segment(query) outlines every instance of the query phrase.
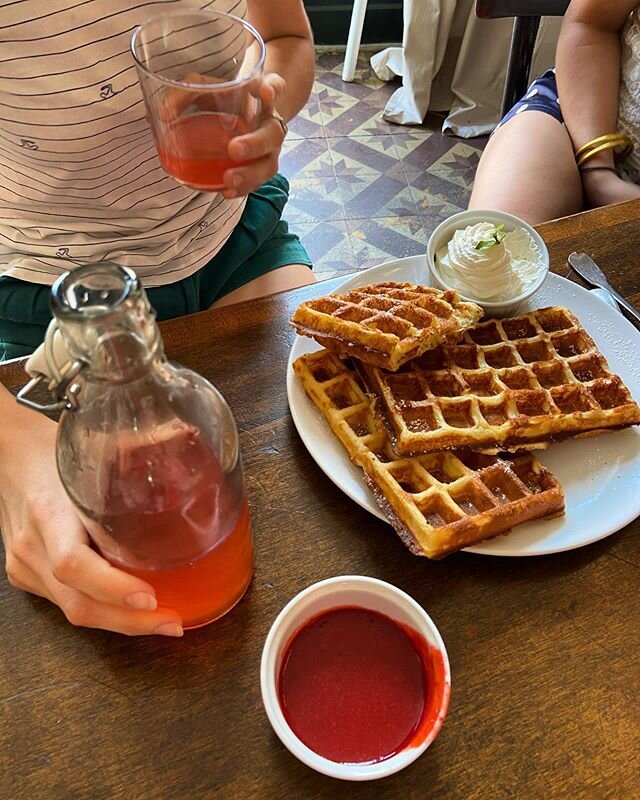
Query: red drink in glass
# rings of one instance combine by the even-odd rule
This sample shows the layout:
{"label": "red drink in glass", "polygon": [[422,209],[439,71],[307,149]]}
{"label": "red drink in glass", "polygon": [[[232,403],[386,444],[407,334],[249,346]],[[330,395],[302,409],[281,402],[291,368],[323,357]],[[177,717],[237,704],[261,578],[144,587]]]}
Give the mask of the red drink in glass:
{"label": "red drink in glass", "polygon": [[252,25],[236,16],[207,9],[193,9],[164,13],[141,24],[132,32],[131,47],[159,157],[166,172],[178,182],[200,191],[215,191],[223,188],[223,172],[239,163],[228,158],[228,146],[231,138],[257,129],[262,108],[260,93],[266,53],[264,41]]}
{"label": "red drink in glass", "polygon": [[234,161],[228,157],[228,146],[232,138],[250,132],[252,129],[242,117],[232,114],[216,112],[200,112],[178,118],[165,125],[159,126],[158,135],[158,151],[161,163],[166,171],[179,182],[196,189],[204,191],[222,189],[224,172],[245,162]]}

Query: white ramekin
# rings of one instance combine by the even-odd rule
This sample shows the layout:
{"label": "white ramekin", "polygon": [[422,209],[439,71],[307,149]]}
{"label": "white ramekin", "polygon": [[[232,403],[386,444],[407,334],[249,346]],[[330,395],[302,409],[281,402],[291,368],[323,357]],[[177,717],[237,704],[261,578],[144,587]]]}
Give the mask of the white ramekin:
{"label": "white ramekin", "polygon": [[525,291],[505,301],[492,301],[480,300],[457,289],[461,297],[465,300],[471,301],[482,307],[488,317],[504,317],[514,315],[522,303],[538,291],[549,273],[549,255],[545,242],[535,229],[523,220],[505,212],[490,210],[466,210],[453,215],[438,225],[428,240],[427,251],[427,261],[431,285],[441,289],[455,289],[456,287],[449,285],[436,267],[435,259],[437,251],[449,242],[456,231],[481,222],[488,222],[495,225],[504,224],[504,230],[508,232],[520,227],[528,232],[542,254],[543,262],[535,281]]}
{"label": "white ramekin", "polygon": [[[267,715],[274,730],[287,749],[305,764],[323,774],[345,780],[360,781],[381,778],[397,772],[410,764],[426,750],[438,733],[446,715],[449,701],[451,680],[449,662],[444,644],[436,627],[422,607],[407,594],[389,583],[371,577],[346,575],[334,577],[311,585],[293,598],[282,610],[272,625],[264,645],[261,662],[261,692]],[[402,624],[409,626],[441,653],[445,671],[444,687],[436,720],[431,728],[425,731],[421,739],[385,760],[376,763],[356,764],[335,762],[319,755],[306,746],[294,733],[286,721],[278,699],[278,678],[284,651],[293,634],[309,620],[324,611],[343,606],[358,606],[379,612]]]}

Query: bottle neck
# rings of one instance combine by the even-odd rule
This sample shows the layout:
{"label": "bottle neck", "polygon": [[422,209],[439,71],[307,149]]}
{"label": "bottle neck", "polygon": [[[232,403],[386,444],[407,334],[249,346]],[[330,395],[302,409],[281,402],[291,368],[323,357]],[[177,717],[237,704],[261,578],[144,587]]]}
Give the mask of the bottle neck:
{"label": "bottle neck", "polygon": [[152,367],[154,363],[164,359],[163,345],[155,319],[155,315],[137,278],[132,271],[110,264],[81,267],[65,275],[54,285],[52,293],[52,307],[58,327],[72,358],[85,364],[90,378],[112,382],[123,382],[137,379]]}

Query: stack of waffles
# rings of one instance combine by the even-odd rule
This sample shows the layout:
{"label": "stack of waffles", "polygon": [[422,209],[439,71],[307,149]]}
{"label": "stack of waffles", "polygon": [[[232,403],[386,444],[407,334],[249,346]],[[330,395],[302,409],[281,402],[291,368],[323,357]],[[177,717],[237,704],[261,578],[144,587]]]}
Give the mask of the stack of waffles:
{"label": "stack of waffles", "polygon": [[361,468],[379,506],[412,553],[438,558],[501,533],[522,522],[563,514],[565,497],[558,481],[530,452],[567,437],[587,436],[640,423],[640,410],[619,377],[614,375],[575,315],[561,307],[538,309],[516,317],[478,323],[483,311],[472,303],[462,302],[457,294],[404,283],[387,283],[362,287],[347,294],[318,298],[300,305],[291,321],[296,330],[317,340],[325,349],[300,357],[293,367],[311,401],[318,408],[354,463]]}

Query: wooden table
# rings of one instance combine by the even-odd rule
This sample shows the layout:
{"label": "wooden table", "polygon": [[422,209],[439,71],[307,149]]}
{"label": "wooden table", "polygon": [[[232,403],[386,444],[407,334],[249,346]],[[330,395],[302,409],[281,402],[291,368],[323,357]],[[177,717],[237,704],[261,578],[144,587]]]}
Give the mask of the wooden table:
{"label": "wooden table", "polygon": [[[632,800],[640,795],[640,654],[640,524],[636,522],[601,542],[565,554],[529,559],[492,558],[462,553],[434,563],[411,556],[390,528],[351,502],[320,471],[300,441],[288,411],[285,390],[286,363],[294,332],[286,324],[299,301],[338,286],[334,280],[249,304],[175,320],[162,326],[168,354],[211,379],[227,397],[238,423],[252,509],[257,555],[256,576],[243,602],[225,618],[180,640],[138,639],[71,627],[53,605],[15,590],[0,576],[1,645],[0,680],[0,797],[9,800],[143,800],[373,798],[472,800],[580,798]],[[272,732],[262,707],[259,688],[259,658],[271,622],[291,596],[315,581],[344,572],[376,576],[403,588],[428,610],[447,644],[454,679],[450,712],[437,741],[410,769],[375,784],[347,784],[318,775],[292,757]],[[631,203],[541,225],[556,271],[566,275],[565,256],[576,248],[593,254],[619,290],[632,299],[639,288],[640,204]],[[19,362],[0,367],[0,378],[14,390],[24,379]]]}

